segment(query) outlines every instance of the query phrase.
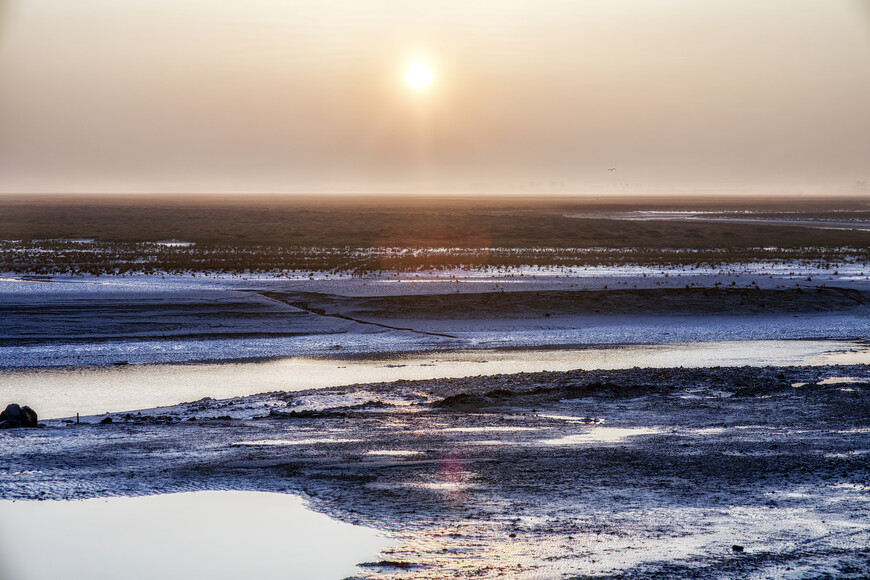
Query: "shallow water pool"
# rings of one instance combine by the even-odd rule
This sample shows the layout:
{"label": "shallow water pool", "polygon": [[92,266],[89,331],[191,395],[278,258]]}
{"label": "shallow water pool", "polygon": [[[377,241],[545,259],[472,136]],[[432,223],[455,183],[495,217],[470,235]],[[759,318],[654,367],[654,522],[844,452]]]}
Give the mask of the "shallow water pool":
{"label": "shallow water pool", "polygon": [[726,341],[595,347],[578,349],[474,350],[417,354],[376,359],[352,360],[297,358],[251,363],[156,365],[6,370],[0,372],[1,403],[16,402],[34,407],[41,418],[55,418],[143,409],[176,404],[208,397],[225,398],[275,391],[291,391],[366,383],[526,372],[629,368],[633,367],[775,366],[843,364],[870,364],[870,346],[851,341],[793,340],[789,341]]}
{"label": "shallow water pool", "polygon": [[373,529],[342,523],[308,509],[300,497],[284,494],[232,491],[207,491],[132,498],[105,498],[76,501],[0,501],[0,577],[18,580],[86,579],[91,580],[151,580],[155,579],[176,580],[195,578],[227,579],[234,578],[336,580],[359,573],[356,564],[377,559],[378,553],[392,543]]}

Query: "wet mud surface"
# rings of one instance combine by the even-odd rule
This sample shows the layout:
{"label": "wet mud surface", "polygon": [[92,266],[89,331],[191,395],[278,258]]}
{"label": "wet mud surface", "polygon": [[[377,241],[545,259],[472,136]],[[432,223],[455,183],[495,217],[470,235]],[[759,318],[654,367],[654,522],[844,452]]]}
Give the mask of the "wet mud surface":
{"label": "wet mud surface", "polygon": [[476,271],[435,271],[367,277],[249,279],[226,276],[61,277],[36,281],[24,277],[0,278],[0,369],[100,365],[259,360],[304,356],[363,356],[459,349],[565,347],[610,344],[635,344],[745,340],[818,339],[851,340],[870,335],[870,286],[862,266],[853,264],[829,271],[816,264],[808,269],[791,265],[756,264],[728,270],[669,268],[647,272],[637,268]]}
{"label": "wet mud surface", "polygon": [[345,521],[379,528],[396,540],[396,546],[360,568],[362,578],[819,578],[863,578],[870,565],[870,375],[865,366],[672,369],[550,372],[376,384],[289,393],[278,392],[224,401],[210,399],[153,410],[84,418],[82,423],[51,421],[43,429],[0,432],[0,497],[7,499],[65,499],[215,489],[262,490],[305,494],[315,508]]}
{"label": "wet mud surface", "polygon": [[743,288],[685,288],[533,291],[515,292],[481,292],[461,294],[445,294],[355,297],[309,292],[261,292],[266,296],[318,315],[377,321],[381,319],[475,318],[488,319],[503,317],[532,318],[540,320],[541,316],[591,314],[600,313],[630,315],[647,314],[684,315],[725,314],[730,315],[832,312],[865,312],[870,299],[870,292],[847,288],[802,288],[764,289],[756,287]]}

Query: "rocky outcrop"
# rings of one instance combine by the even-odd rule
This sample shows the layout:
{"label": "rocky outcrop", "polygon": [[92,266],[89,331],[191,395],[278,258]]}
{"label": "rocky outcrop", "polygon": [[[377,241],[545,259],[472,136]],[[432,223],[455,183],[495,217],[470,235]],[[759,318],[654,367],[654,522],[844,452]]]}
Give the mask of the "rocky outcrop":
{"label": "rocky outcrop", "polygon": [[9,404],[6,408],[0,415],[0,429],[21,428],[34,428],[38,426],[38,422],[37,413],[28,406],[21,407],[17,404]]}

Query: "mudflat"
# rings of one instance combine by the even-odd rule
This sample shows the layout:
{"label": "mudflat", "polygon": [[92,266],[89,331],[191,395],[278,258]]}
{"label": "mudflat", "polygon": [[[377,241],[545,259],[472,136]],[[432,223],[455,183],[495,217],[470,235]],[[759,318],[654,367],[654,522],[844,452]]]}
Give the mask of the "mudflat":
{"label": "mudflat", "polygon": [[289,270],[344,271],[363,275],[377,271],[490,266],[632,264],[719,264],[766,259],[822,261],[868,260],[870,214],[866,197],[827,196],[824,200],[798,197],[730,196],[630,196],[601,199],[591,196],[525,198],[517,196],[489,197],[428,196],[231,196],[216,198],[200,196],[0,196],[0,270],[39,274],[77,273],[84,274],[210,272],[243,273]]}
{"label": "mudflat", "polygon": [[83,418],[82,423],[54,420],[36,433],[4,433],[1,450],[7,476],[0,479],[0,496],[18,499],[63,499],[215,489],[238,489],[303,493],[316,508],[348,522],[364,524],[386,532],[398,544],[362,567],[361,578],[530,577],[698,578],[748,576],[861,578],[870,564],[870,523],[867,519],[870,437],[867,369],[860,365],[832,367],[657,369],[551,372],[362,385],[291,393],[278,392],[230,400],[208,399],[167,408]]}
{"label": "mudflat", "polygon": [[[825,365],[831,359],[784,355],[785,366],[750,350],[764,341],[814,341],[812,353],[865,354],[870,324],[870,216],[864,199],[810,200],[648,200],[602,204],[594,201],[372,200],[254,198],[210,200],[147,198],[0,200],[0,361],[4,379],[26,376],[58,388],[98,389],[107,402],[125,394],[111,382],[135,376],[177,403],[184,382],[197,377],[197,365],[161,369],[160,364],[318,357],[307,373],[341,366],[340,385],[317,390],[282,379],[283,363],[210,365],[204,383],[226,375],[250,385],[173,406],[46,421],[41,429],[0,431],[0,498],[36,500],[135,496],[199,490],[248,490],[303,494],[321,512],[385,532],[397,543],[360,567],[358,577],[386,579],[464,577],[495,578],[863,578],[870,567],[869,376],[866,364]],[[579,370],[442,378],[435,359],[445,352],[466,357],[558,351],[560,369],[578,369],[584,348],[682,345],[737,349],[753,366],[702,368],[710,363],[669,358],[647,364],[680,367]],[[358,361],[383,359],[385,367],[404,367],[403,352],[428,372],[387,383]],[[84,397],[55,406],[73,409]]]}

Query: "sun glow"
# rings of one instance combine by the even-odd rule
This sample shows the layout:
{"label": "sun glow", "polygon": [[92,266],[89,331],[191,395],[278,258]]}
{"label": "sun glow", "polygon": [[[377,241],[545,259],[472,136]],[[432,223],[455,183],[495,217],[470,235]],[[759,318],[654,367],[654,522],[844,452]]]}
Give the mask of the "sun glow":
{"label": "sun glow", "polygon": [[430,66],[423,62],[418,61],[411,64],[405,71],[405,79],[409,86],[415,89],[419,90],[427,88],[431,83],[433,79],[433,72]]}

